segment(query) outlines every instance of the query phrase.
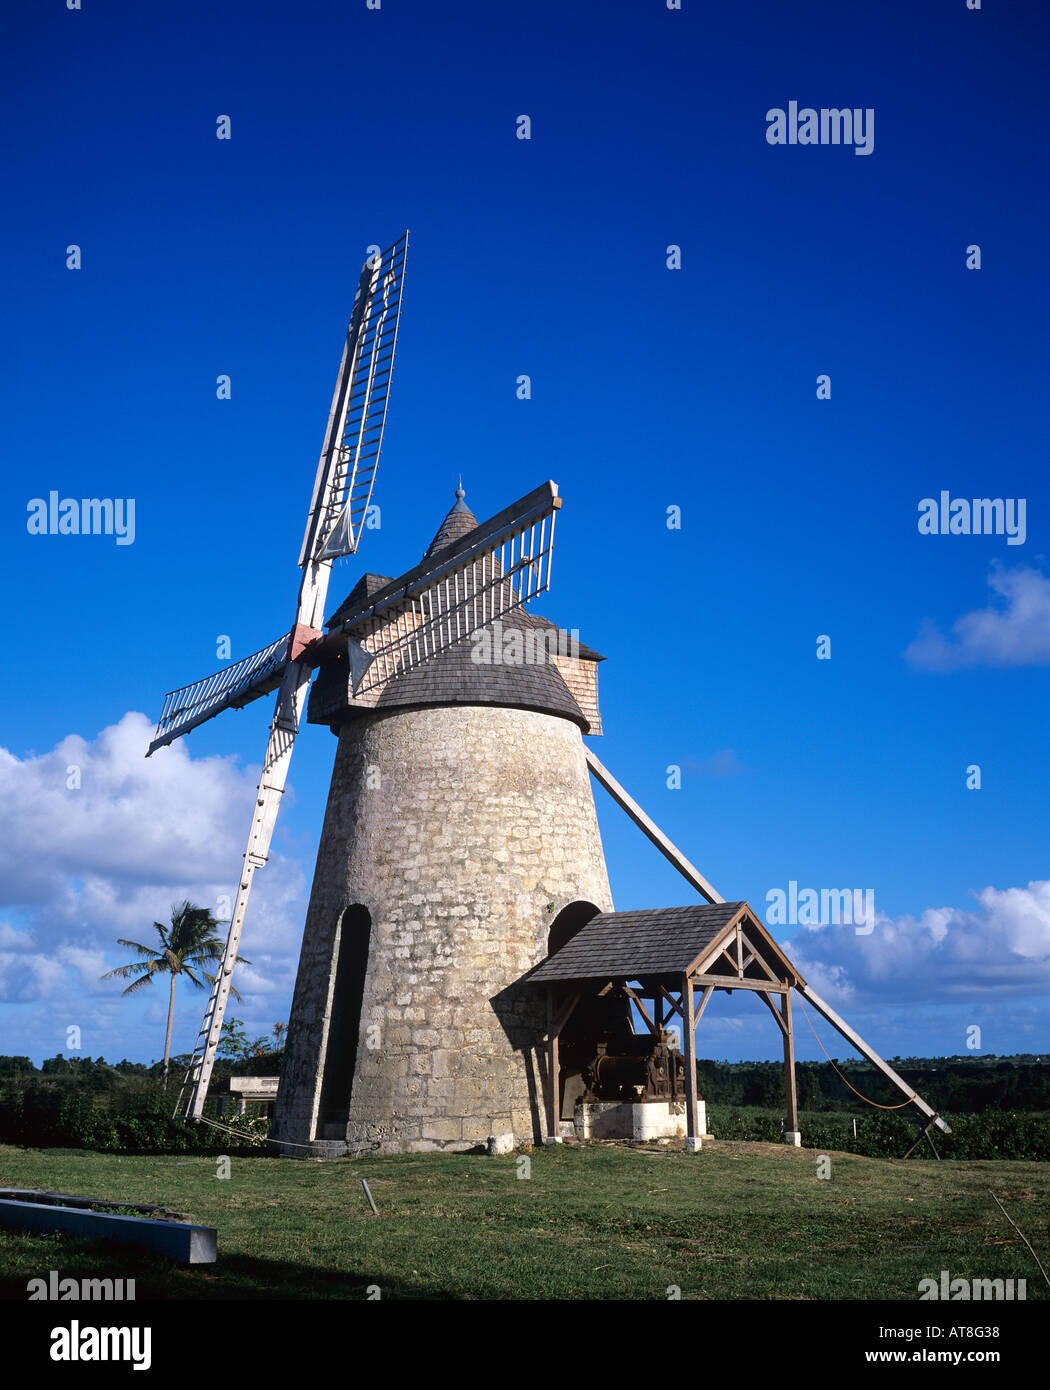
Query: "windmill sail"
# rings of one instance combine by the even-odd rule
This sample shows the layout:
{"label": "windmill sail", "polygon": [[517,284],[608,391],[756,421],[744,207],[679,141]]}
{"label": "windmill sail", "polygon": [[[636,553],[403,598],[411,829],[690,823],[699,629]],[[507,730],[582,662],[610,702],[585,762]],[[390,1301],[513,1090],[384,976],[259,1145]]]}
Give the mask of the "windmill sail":
{"label": "windmill sail", "polygon": [[550,481],[473,530],[344,615],[332,635],[343,634],[360,644],[370,661],[360,676],[355,671],[354,695],[364,695],[522,605],[549,587],[553,552],[555,516],[562,503],[555,484]]}
{"label": "windmill sail", "polygon": [[242,707],[279,686],[288,659],[291,637],[286,634],[259,651],[230,666],[166,695],[154,737],[147,752],[147,756],[229,707]]}
{"label": "windmill sail", "polygon": [[[301,588],[297,622],[313,630],[322,620],[331,560],[356,552],[370,503],[383,435],[399,318],[408,236],[407,230],[394,244],[362,267],[343,351],[315,481],[299,563],[306,571]],[[239,708],[278,688],[291,658],[293,632],[237,663],[167,694],[147,756],[228,708]]]}
{"label": "windmill sail", "polygon": [[[400,309],[401,292],[408,237],[407,231],[390,249],[366,262],[361,271],[317,471],[299,563],[304,572],[299,591],[295,625],[290,633],[232,667],[168,695],[150,752],[231,706],[242,705],[279,686],[263,767],[224,953],[174,1113],[200,1120],[218,1047],[254,873],[265,864],[314,665],[333,558],[356,552],[369,507],[382,439]],[[364,669],[368,653],[361,653],[358,669]]]}
{"label": "windmill sail", "polygon": [[299,565],[304,567],[312,561],[330,560],[356,552],[369,508],[384,430],[399,319],[408,237],[407,230],[395,244],[363,266],[318,469]]}

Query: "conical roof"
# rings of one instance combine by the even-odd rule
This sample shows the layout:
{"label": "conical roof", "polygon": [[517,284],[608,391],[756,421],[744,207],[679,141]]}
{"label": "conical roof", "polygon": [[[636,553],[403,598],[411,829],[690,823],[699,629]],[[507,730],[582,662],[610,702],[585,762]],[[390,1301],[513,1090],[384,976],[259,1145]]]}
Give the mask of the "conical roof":
{"label": "conical roof", "polygon": [[[378,709],[435,704],[501,705],[532,709],[569,718],[586,730],[588,723],[547,651],[534,640],[531,645],[532,660],[509,662],[503,658],[510,630],[533,628],[530,614],[518,607],[484,628],[489,635],[488,650],[495,660],[478,661],[481,629],[392,679],[379,694]],[[456,488],[454,504],[442,522],[423,558],[430,558],[468,534],[479,523],[465,501],[463,485]],[[472,569],[465,578],[469,587],[475,575]],[[523,641],[517,650],[526,649]]]}
{"label": "conical roof", "polygon": [[456,502],[447,514],[428,548],[424,553],[423,559],[432,557],[461,538],[478,525],[477,519],[465,502],[465,493],[461,483],[456,490]]}

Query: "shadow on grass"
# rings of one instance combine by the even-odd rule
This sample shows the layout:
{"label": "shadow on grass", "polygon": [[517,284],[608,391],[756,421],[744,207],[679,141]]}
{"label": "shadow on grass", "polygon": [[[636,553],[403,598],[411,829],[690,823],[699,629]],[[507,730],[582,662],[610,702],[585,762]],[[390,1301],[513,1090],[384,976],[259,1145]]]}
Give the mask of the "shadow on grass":
{"label": "shadow on grass", "polygon": [[[0,1232],[0,1259],[6,1267],[0,1275],[0,1301],[28,1301],[28,1281],[41,1277],[47,1282],[50,1270],[56,1270],[58,1279],[135,1280],[135,1301],[228,1301],[249,1300],[368,1301],[370,1288],[378,1286],[374,1272],[354,1272],[236,1254],[221,1255],[214,1264],[188,1266],[175,1264],[147,1254],[100,1241],[86,1242],[59,1237],[19,1237]],[[464,1298],[462,1289],[437,1287],[433,1283],[383,1276],[378,1285],[382,1299],[453,1300]],[[94,1306],[94,1302],[60,1299],[82,1308]],[[22,1267],[16,1276],[10,1272],[12,1263]]]}

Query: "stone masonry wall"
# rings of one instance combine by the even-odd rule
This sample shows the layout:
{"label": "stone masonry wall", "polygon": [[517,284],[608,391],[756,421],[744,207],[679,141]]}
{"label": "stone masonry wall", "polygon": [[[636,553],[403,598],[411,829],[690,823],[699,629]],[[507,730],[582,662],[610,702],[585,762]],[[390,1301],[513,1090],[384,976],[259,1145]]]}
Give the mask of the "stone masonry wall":
{"label": "stone masonry wall", "polygon": [[318,1137],[318,1106],[334,979],[333,949],[340,915],[348,905],[362,904],[371,915],[371,936],[346,1140],[352,1147],[378,1142],[384,1152],[470,1147],[495,1133],[513,1131],[521,1139],[540,1139],[544,1129],[545,1055],[540,1042],[546,1024],[544,992],[516,984],[547,952],[547,930],[559,911],[570,902],[584,899],[607,911],[612,905],[580,730],[569,719],[516,709],[476,706],[442,706],[370,715],[342,727],[307,919],[273,1131],[278,1139],[306,1144]]}

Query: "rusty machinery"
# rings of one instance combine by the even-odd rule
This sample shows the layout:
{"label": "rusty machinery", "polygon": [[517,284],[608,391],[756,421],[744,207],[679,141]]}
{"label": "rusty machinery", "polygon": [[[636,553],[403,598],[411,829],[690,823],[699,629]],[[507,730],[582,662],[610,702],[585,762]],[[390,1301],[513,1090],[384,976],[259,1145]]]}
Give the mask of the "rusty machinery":
{"label": "rusty machinery", "polygon": [[590,1018],[591,1028],[584,1026],[563,1046],[561,1055],[563,1083],[572,1075],[579,1076],[575,1098],[587,1102],[685,1101],[685,1064],[675,1032],[665,1031],[661,1035],[633,1033],[622,1005],[618,1017],[607,1015],[600,1021]]}
{"label": "rusty machinery", "polygon": [[638,1035],[600,1043],[582,1071],[585,1087],[583,1101],[676,1101],[685,1099],[685,1076],[684,1059],[677,1048],[677,1038],[672,1034],[661,1039],[651,1035]]}

